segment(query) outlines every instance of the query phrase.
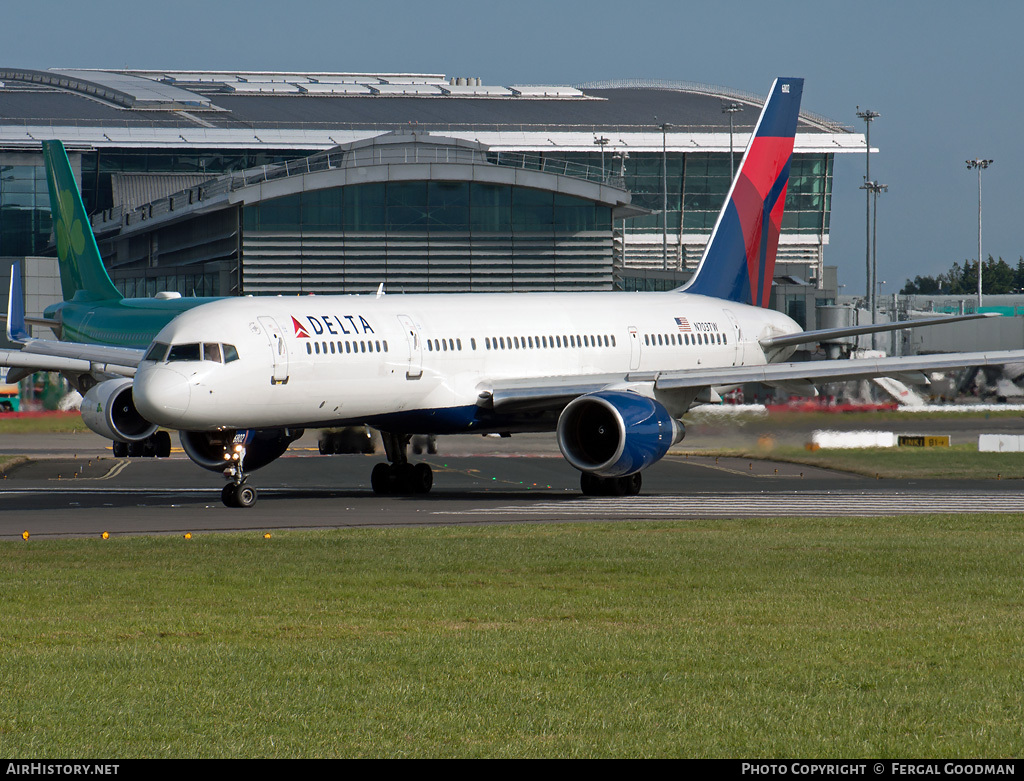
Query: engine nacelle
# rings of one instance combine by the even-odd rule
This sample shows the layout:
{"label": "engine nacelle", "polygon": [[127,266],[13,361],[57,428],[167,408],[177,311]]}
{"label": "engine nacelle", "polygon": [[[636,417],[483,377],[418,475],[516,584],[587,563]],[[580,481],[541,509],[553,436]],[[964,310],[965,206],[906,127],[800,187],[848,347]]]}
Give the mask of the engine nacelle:
{"label": "engine nacelle", "polygon": [[157,426],[144,419],[136,409],[132,394],[132,380],[128,378],[106,380],[90,388],[84,396],[81,405],[81,413],[84,423],[94,432],[104,437],[121,442],[138,442],[146,439],[157,430]]}
{"label": "engine nacelle", "polygon": [[662,458],[673,444],[681,440],[685,433],[683,425],[671,416],[662,404],[655,400],[630,391],[610,390],[596,392],[579,397],[568,404],[560,415],[557,426],[557,440],[562,454],[570,464],[581,471],[604,477],[621,477],[639,472]]}
{"label": "engine nacelle", "polygon": [[179,432],[180,441],[185,452],[195,464],[212,471],[221,471],[236,464],[241,456],[243,469],[248,472],[261,468],[281,456],[293,441],[303,434],[302,429],[263,429],[256,430],[196,432],[188,431]]}

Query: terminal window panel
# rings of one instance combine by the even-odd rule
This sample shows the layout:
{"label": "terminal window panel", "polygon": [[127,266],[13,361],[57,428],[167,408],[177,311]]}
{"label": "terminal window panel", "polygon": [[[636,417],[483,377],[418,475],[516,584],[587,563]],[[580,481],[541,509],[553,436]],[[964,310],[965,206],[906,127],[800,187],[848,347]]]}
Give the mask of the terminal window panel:
{"label": "terminal window panel", "polygon": [[213,150],[177,149],[164,150],[122,149],[115,148],[82,153],[81,160],[82,180],[80,184],[87,213],[91,214],[113,207],[112,173],[207,173],[212,177],[249,168],[294,160],[298,157],[315,154],[317,150],[276,150],[256,151],[240,149]]}
{"label": "terminal window panel", "polygon": [[385,232],[517,232],[530,233],[611,231],[611,209],[589,200],[543,190],[481,183],[416,181],[375,183],[299,193],[245,206],[243,216],[244,230],[259,232],[309,232],[316,231]]}
{"label": "terminal window panel", "polygon": [[42,254],[47,247],[52,229],[48,189],[44,167],[27,165],[0,165],[0,255],[17,256]]}
{"label": "terminal window panel", "polygon": [[[829,154],[793,154],[783,224],[783,232],[824,234],[828,233],[833,155]],[[683,205],[683,217],[684,233],[711,233],[731,184],[728,153],[693,153],[686,156],[685,167]]]}

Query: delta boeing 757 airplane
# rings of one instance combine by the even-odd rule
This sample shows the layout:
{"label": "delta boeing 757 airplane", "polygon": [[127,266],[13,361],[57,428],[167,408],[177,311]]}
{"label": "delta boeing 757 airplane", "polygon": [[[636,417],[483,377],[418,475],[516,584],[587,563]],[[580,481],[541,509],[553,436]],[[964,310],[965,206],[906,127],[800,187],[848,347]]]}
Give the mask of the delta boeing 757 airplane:
{"label": "delta boeing 757 airplane", "polygon": [[[179,302],[146,351],[95,345],[70,346],[27,339],[13,291],[7,331],[24,344],[23,351],[0,354],[0,365],[28,367],[45,358],[47,369],[80,353],[65,371],[86,386],[82,413],[91,428],[119,442],[141,442],[160,426],[179,431],[184,450],[195,463],[229,478],[221,496],[226,506],[251,507],[257,496],[247,474],[279,457],[304,429],[366,424],[381,431],[388,462],[375,466],[370,480],[376,493],[426,494],[434,481],[429,464],[408,462],[408,443],[415,434],[555,432],[562,454],[581,474],[581,490],[587,495],[631,495],[641,491],[641,474],[685,435],[680,418],[693,404],[718,400],[717,390],[753,381],[813,394],[812,383],[883,375],[926,383],[924,371],[1024,360],[1024,351],[785,363],[798,345],[844,336],[956,321],[952,318],[805,332],[790,318],[768,307],[803,82],[795,77],[775,80],[696,274],[684,288],[670,292],[251,297]],[[83,361],[92,383],[81,382]]]}

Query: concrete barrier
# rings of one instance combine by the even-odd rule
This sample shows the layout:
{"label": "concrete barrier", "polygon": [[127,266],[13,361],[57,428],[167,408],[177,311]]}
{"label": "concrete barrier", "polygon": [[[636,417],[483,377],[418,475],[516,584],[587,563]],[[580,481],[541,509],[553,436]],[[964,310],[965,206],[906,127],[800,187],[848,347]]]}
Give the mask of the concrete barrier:
{"label": "concrete barrier", "polygon": [[1024,435],[988,434],[979,435],[978,450],[981,452],[1020,452],[1024,451]]}
{"label": "concrete barrier", "polygon": [[848,432],[834,431],[813,431],[811,440],[810,449],[822,449],[893,447],[897,445],[896,435],[892,432],[878,431],[852,431]]}

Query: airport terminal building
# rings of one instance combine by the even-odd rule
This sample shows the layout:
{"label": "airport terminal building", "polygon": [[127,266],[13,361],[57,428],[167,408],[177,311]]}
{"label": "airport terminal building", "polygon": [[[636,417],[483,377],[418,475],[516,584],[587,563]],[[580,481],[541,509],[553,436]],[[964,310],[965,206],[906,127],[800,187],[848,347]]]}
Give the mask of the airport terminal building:
{"label": "airport terminal building", "polygon": [[[31,70],[0,68],[0,257],[47,254],[52,237],[40,141],[57,137],[65,144],[111,276],[126,296],[145,296],[164,290],[203,295],[371,292],[383,283],[391,292],[665,289],[683,283],[699,260],[764,97],[695,84],[627,82],[555,86],[487,86],[478,79],[425,74],[278,73],[173,71]],[[865,152],[865,136],[828,119],[801,112],[778,258],[783,275],[774,305],[812,326],[815,296],[830,304],[823,256],[828,242],[834,154]]]}

